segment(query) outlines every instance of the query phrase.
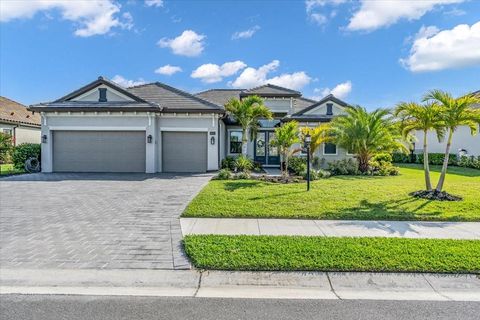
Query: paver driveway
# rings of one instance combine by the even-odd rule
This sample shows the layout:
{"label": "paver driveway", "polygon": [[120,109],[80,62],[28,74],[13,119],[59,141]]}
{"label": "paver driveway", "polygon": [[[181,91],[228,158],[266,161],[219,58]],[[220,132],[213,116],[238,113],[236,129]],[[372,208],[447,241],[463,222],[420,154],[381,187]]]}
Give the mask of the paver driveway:
{"label": "paver driveway", "polygon": [[84,174],[34,174],[8,177],[0,180],[0,267],[5,268],[91,268],[114,269],[120,268],[147,269],[185,269],[191,267],[181,248],[181,233],[179,216],[188,203],[210,179],[210,175]]}

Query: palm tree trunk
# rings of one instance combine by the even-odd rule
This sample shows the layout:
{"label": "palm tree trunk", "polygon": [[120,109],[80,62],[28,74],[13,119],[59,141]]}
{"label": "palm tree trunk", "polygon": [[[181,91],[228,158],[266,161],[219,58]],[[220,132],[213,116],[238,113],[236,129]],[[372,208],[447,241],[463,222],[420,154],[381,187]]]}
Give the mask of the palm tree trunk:
{"label": "palm tree trunk", "polygon": [[449,156],[452,140],[453,135],[453,131],[450,127],[449,132],[448,140],[447,142],[445,154],[442,168],[440,177],[438,183],[436,187],[436,191],[438,192],[442,191],[446,175],[449,160]]}
{"label": "palm tree trunk", "polygon": [[288,156],[288,148],[287,151],[285,153],[285,164],[284,177],[288,177],[288,159],[289,161]]}
{"label": "palm tree trunk", "polygon": [[424,130],[423,148],[424,160],[424,172],[425,176],[426,190],[430,191],[432,188],[430,177],[429,166],[429,161],[427,145],[427,130]]}
{"label": "palm tree trunk", "polygon": [[247,131],[244,127],[242,130],[242,155],[247,156],[247,141],[248,143]]}
{"label": "palm tree trunk", "polygon": [[364,173],[368,171],[368,157],[364,155],[359,155],[358,158],[359,164],[359,168],[360,172]]}

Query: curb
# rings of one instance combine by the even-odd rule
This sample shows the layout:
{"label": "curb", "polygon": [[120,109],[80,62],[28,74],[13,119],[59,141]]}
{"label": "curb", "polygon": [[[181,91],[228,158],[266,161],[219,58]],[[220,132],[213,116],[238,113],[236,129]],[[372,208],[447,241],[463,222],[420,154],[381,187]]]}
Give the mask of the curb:
{"label": "curb", "polygon": [[0,269],[0,294],[37,294],[70,295],[107,295],[192,297],[286,299],[397,300],[469,301],[480,301],[480,277],[470,274],[455,275],[451,274],[386,273],[290,272],[196,271],[192,270],[175,271],[171,270],[56,270]]}

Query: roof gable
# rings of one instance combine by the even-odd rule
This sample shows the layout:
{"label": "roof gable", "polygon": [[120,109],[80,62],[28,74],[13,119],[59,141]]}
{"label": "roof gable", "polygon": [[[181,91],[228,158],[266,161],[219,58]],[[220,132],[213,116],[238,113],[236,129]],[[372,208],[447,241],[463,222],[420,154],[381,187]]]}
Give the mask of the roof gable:
{"label": "roof gable", "polygon": [[300,97],[301,93],[298,91],[270,84],[264,84],[266,85],[259,86],[251,89],[245,90],[241,92],[240,96],[257,95],[267,97],[273,96],[286,97],[286,96],[293,97]]}
{"label": "roof gable", "polygon": [[40,115],[30,111],[23,105],[17,102],[2,96],[0,96],[0,121],[15,123],[19,123],[31,125],[40,126],[41,121],[40,119]]}
{"label": "roof gable", "polygon": [[[81,98],[92,94],[94,90],[100,87],[103,87],[111,89],[114,95],[118,97],[124,99],[117,99],[116,98],[117,102],[122,100],[127,101],[131,101],[144,103],[148,102],[143,99],[135,95],[128,91],[124,88],[117,84],[101,76],[98,79],[68,94],[54,101],[54,103],[64,102],[69,101],[85,101]],[[89,102],[94,102],[93,100]]]}
{"label": "roof gable", "polygon": [[348,103],[345,102],[337,98],[331,94],[330,94],[325,97],[319,101],[298,112],[295,113],[291,116],[299,116],[304,115],[309,113],[316,108],[325,104],[330,101],[333,102],[343,108],[348,106]]}

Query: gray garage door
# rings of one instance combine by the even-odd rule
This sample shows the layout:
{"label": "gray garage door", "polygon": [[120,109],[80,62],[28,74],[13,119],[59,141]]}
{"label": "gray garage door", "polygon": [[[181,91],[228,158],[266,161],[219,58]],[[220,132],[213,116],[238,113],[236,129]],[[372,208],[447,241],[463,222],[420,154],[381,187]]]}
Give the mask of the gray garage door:
{"label": "gray garage door", "polygon": [[162,134],[162,162],[163,172],[206,172],[207,168],[207,133],[201,132],[164,132]]}
{"label": "gray garage door", "polygon": [[53,171],[58,172],[145,172],[145,131],[53,131]]}

